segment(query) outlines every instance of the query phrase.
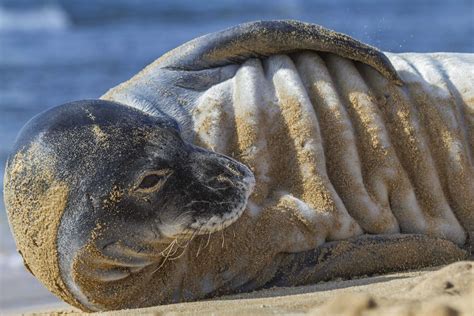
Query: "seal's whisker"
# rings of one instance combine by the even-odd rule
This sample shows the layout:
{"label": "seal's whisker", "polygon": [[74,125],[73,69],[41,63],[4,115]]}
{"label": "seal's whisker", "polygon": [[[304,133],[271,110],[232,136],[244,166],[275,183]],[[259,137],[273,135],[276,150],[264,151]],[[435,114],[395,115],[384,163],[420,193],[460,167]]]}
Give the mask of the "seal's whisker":
{"label": "seal's whisker", "polygon": [[172,249],[173,249],[175,250],[170,254],[168,254],[168,256],[172,256],[176,254],[176,252],[180,249],[178,241],[178,237],[176,237],[175,241],[175,245],[177,245],[177,247],[174,249],[174,246]]}
{"label": "seal's whisker", "polygon": [[[201,249],[202,242],[202,238],[200,238],[199,243],[199,245],[198,250],[196,254],[196,258],[198,257]],[[200,235],[202,228],[201,228],[198,230],[195,231],[198,232],[197,235]]]}
{"label": "seal's whisker", "polygon": [[[162,268],[167,261],[167,260],[170,256],[170,254],[173,249],[175,242],[176,244],[177,239],[173,240],[160,254],[162,254],[164,257],[162,262],[158,267],[158,268],[153,271],[152,272],[153,275],[155,273]],[[167,249],[167,252],[164,256],[164,251],[165,253]]]}
{"label": "seal's whisker", "polygon": [[177,250],[174,250],[174,246],[177,242],[177,239],[176,239],[169,245],[172,247],[169,247],[167,253],[164,255],[165,259],[165,260],[169,257],[175,254]]}
{"label": "seal's whisker", "polygon": [[208,234],[208,238],[206,243],[204,247],[205,249],[209,244],[212,232],[209,232]]}
{"label": "seal's whisker", "polygon": [[176,260],[183,256],[187,249],[187,247],[184,247],[181,253],[182,254],[180,254],[177,256],[171,258],[168,260],[172,261]]}
{"label": "seal's whisker", "polygon": [[160,252],[161,256],[162,255],[170,249],[168,248],[172,248],[174,245],[175,240],[173,240],[165,249]]}
{"label": "seal's whisker", "polygon": [[198,237],[198,231],[194,231],[189,241],[190,244],[192,240],[193,241],[196,237],[197,235]]}
{"label": "seal's whisker", "polygon": [[197,251],[196,254],[196,259],[198,257],[201,249],[201,241],[203,240],[200,240],[199,246]]}
{"label": "seal's whisker", "polygon": [[220,228],[221,230],[222,241],[221,248],[224,248],[225,242],[224,230],[222,229],[223,225],[222,224]]}
{"label": "seal's whisker", "polygon": [[187,244],[188,240],[187,241],[186,239],[185,244],[180,244],[177,240],[177,244],[178,248],[183,248],[187,247],[188,243]]}
{"label": "seal's whisker", "polygon": [[153,275],[155,273],[162,268],[166,262],[168,257],[165,257],[162,262],[158,267],[158,268],[153,271],[152,272]]}
{"label": "seal's whisker", "polygon": [[191,243],[197,234],[197,231],[194,231],[189,239],[187,240],[185,246],[184,244],[184,249],[188,248]]}

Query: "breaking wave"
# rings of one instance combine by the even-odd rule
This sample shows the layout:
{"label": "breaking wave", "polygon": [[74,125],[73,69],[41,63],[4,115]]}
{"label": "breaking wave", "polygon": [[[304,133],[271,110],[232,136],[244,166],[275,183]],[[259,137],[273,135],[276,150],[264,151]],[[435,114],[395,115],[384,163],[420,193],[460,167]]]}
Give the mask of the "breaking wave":
{"label": "breaking wave", "polygon": [[21,257],[18,253],[14,253],[6,254],[0,253],[0,271],[3,269],[23,269],[23,262]]}
{"label": "breaking wave", "polygon": [[11,31],[34,31],[39,30],[43,31],[48,30],[63,30],[69,27],[71,24],[70,20],[66,12],[60,6],[45,6],[32,9],[13,9],[0,7],[0,32]]}

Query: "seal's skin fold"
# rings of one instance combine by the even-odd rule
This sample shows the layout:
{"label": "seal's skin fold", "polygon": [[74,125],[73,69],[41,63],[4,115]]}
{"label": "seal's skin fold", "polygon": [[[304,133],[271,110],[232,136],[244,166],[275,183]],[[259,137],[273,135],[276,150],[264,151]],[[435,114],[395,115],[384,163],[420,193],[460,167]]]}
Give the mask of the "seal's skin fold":
{"label": "seal's skin fold", "polygon": [[[385,54],[347,37],[313,25],[290,21],[252,23],[196,39],[165,55],[128,81],[108,91],[101,99],[117,102],[155,117],[172,117],[178,124],[184,139],[197,145],[234,158],[250,167],[256,178],[256,186],[240,219],[222,232],[195,238],[177,260],[165,262],[158,260],[138,268],[107,259],[93,243],[100,226],[69,259],[52,259],[46,266],[52,273],[33,269],[36,260],[23,249],[54,249],[58,232],[64,204],[56,203],[54,207],[40,201],[33,202],[49,210],[55,220],[47,228],[49,246],[26,244],[17,235],[17,243],[33,273],[53,291],[69,302],[87,310],[122,309],[193,300],[273,285],[298,285],[338,276],[369,273],[362,268],[320,262],[314,250],[329,242],[328,249],[344,260],[343,252],[351,247],[331,246],[334,241],[351,240],[358,250],[367,248],[366,257],[377,250],[374,246],[386,238],[383,266],[412,267],[427,261],[423,256],[423,248],[444,263],[445,257],[459,258],[463,256],[454,245],[463,246],[474,229],[474,54]],[[5,197],[11,225],[16,235],[28,225],[38,228],[29,215],[16,215],[23,210],[21,188],[9,187],[10,179],[23,167],[15,162],[34,149],[23,149],[10,159],[7,167]],[[52,179],[46,191],[52,190],[67,203],[68,187]],[[65,262],[72,267],[67,275],[58,267]],[[376,264],[370,264],[372,271],[391,270]],[[307,268],[321,263],[320,270]],[[390,257],[396,251],[407,255]]]}

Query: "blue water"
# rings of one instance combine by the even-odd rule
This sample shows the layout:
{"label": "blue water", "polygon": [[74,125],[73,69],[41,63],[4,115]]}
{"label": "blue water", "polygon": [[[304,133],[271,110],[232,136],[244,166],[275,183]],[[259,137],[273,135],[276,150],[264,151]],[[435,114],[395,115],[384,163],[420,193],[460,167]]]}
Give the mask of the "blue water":
{"label": "blue water", "polygon": [[[209,0],[203,1],[181,0],[140,1],[109,0],[80,1],[68,0],[49,1],[43,0],[0,0],[0,185],[3,178],[3,167],[17,132],[28,119],[46,108],[73,100],[98,97],[108,89],[127,79],[165,52],[194,37],[248,21],[263,19],[276,19],[291,18],[319,24],[343,32],[386,51],[400,52],[405,51],[427,52],[433,51],[474,52],[474,2],[470,0],[447,1],[443,0],[396,0],[392,1],[372,0],[295,1],[287,0],[258,1],[252,0]],[[19,266],[1,202],[0,203],[0,269],[4,264],[6,271]]]}

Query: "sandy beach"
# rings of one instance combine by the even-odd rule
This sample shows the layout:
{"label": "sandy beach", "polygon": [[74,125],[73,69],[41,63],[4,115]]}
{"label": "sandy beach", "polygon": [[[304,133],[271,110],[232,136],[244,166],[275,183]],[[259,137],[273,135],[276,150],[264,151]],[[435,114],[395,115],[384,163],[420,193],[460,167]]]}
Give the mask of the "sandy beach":
{"label": "sandy beach", "polygon": [[[428,315],[474,315],[474,262],[472,258],[468,261],[463,261],[439,267],[434,267],[421,270],[365,277],[349,280],[337,280],[313,285],[290,288],[277,288],[236,295],[222,297],[206,301],[166,305],[148,308],[98,313],[100,315],[250,315],[270,315],[274,314],[297,315]],[[83,314],[78,310],[62,306],[43,308],[31,311],[30,315],[60,314],[75,315]]]}

